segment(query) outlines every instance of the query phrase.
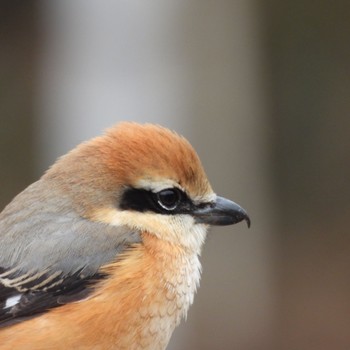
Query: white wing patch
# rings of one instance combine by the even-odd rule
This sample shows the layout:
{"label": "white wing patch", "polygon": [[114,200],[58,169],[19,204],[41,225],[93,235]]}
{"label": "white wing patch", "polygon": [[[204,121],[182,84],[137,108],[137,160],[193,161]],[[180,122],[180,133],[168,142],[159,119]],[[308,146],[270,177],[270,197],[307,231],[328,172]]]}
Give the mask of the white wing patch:
{"label": "white wing patch", "polygon": [[19,303],[20,300],[22,295],[20,294],[16,295],[10,297],[6,299],[6,301],[5,305],[3,309],[6,309],[14,306]]}

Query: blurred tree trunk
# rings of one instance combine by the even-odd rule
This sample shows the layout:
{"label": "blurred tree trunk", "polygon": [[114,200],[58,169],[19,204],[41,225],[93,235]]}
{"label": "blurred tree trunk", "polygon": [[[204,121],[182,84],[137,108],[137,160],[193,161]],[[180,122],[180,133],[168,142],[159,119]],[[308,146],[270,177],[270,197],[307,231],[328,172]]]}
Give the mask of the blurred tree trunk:
{"label": "blurred tree trunk", "polygon": [[275,126],[274,149],[274,179],[279,209],[275,216],[279,221],[279,246],[280,296],[279,349],[292,350],[307,350],[350,349],[350,274],[350,236],[349,232],[350,192],[348,182],[350,178],[350,47],[349,43],[350,31],[350,3],[345,1],[278,1],[272,0],[265,3],[267,50],[272,85],[271,98],[272,115],[270,124]]}
{"label": "blurred tree trunk", "polygon": [[32,182],[34,173],[33,164],[33,136],[34,94],[36,79],[36,61],[38,37],[37,26],[37,1],[28,1],[23,2],[15,1],[2,1],[0,5],[0,151],[0,181],[1,185],[0,198],[0,205],[1,209],[20,191]]}

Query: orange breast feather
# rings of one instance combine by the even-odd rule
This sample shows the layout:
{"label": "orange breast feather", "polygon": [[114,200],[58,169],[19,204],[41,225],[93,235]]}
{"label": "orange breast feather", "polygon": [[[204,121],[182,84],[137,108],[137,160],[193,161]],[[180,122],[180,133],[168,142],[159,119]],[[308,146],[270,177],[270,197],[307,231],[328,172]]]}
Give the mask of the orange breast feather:
{"label": "orange breast feather", "polygon": [[193,296],[199,282],[200,266],[198,257],[185,251],[181,248],[162,241],[151,235],[143,233],[143,245],[137,245],[121,257],[117,262],[105,267],[105,271],[111,276],[100,283],[94,292],[88,299],[54,309],[41,316],[3,330],[0,335],[1,349],[5,350],[20,349],[32,350],[57,349],[94,349],[98,350],[115,349],[164,349],[166,346],[175,327],[186,313],[189,306],[193,300]]}

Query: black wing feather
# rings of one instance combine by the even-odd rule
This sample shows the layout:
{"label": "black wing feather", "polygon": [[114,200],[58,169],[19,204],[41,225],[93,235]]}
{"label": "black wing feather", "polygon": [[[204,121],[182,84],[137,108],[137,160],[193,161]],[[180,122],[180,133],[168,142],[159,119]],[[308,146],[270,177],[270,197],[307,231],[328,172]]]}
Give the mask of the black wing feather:
{"label": "black wing feather", "polygon": [[[102,273],[95,273],[94,275],[82,278],[80,271],[70,276],[67,276],[54,286],[45,290],[32,290],[29,288],[23,292],[13,287],[7,287],[1,284],[0,285],[0,328],[25,320],[38,315],[52,308],[72,302],[84,299],[91,293],[95,284],[103,279],[107,276]],[[6,307],[6,301],[10,298],[15,298],[19,298],[13,306]],[[32,288],[35,288],[35,284],[32,284]],[[46,279],[50,276],[45,275]]]}

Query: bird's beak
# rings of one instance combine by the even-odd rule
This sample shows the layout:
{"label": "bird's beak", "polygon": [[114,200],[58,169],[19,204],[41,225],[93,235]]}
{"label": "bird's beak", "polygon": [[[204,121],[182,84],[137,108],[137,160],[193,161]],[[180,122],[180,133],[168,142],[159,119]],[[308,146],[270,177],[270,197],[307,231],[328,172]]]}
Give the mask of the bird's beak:
{"label": "bird's beak", "polygon": [[248,227],[250,227],[250,219],[247,213],[244,209],[234,202],[229,200],[222,197],[217,197],[215,202],[203,208],[196,208],[192,213],[197,223],[212,225],[217,225],[219,226],[235,224],[244,220],[247,222]]}

